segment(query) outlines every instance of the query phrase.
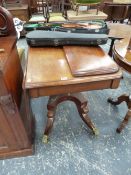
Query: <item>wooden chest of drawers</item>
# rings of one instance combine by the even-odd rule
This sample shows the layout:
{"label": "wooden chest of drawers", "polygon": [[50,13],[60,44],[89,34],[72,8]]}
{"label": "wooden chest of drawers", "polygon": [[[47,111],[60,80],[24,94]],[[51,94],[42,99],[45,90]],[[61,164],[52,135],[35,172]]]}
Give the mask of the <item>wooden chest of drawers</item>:
{"label": "wooden chest of drawers", "polygon": [[23,74],[16,46],[16,37],[14,36],[8,36],[6,37],[0,37],[0,44],[1,42],[0,48],[2,48],[0,52],[0,158],[12,157],[17,156],[23,156],[32,154],[33,150],[32,149],[32,133],[33,119],[30,114],[27,114],[26,109],[25,101],[23,100],[22,99],[22,86]]}

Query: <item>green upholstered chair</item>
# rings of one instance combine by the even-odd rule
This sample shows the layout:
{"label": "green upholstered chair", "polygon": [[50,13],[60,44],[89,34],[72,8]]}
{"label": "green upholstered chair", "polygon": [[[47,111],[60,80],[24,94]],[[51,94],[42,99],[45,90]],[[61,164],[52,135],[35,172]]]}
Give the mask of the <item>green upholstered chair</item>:
{"label": "green upholstered chair", "polygon": [[60,13],[54,13],[56,12],[52,13],[54,12],[50,13],[49,22],[65,22],[66,20],[63,16],[63,14],[59,12]]}
{"label": "green upholstered chair", "polygon": [[36,12],[32,14],[30,19],[29,22],[33,23],[46,22],[46,16],[45,12],[47,8],[47,1],[45,0],[36,0],[35,3],[36,8]]}
{"label": "green upholstered chair", "polygon": [[64,11],[64,0],[47,0],[48,4],[48,10],[49,16],[48,14],[49,18],[47,22],[65,22],[66,20],[64,17],[63,13]]}

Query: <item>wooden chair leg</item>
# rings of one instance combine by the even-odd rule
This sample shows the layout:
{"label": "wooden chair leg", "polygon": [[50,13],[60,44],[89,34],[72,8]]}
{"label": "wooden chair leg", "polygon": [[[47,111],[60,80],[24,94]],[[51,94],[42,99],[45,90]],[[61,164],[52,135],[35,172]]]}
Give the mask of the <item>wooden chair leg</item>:
{"label": "wooden chair leg", "polygon": [[114,100],[111,98],[108,99],[108,102],[114,105],[118,105],[123,102],[125,101],[128,107],[128,111],[125,117],[118,128],[116,130],[119,134],[125,126],[126,126],[128,122],[130,117],[131,117],[131,96],[125,95],[121,95],[120,98],[119,96],[117,100]]}
{"label": "wooden chair leg", "polygon": [[79,5],[76,5],[76,16],[78,16],[79,10]]}
{"label": "wooden chair leg", "polygon": [[118,105],[123,102],[125,101],[128,105],[129,100],[129,96],[125,94],[124,94],[122,95],[115,100],[112,99],[114,98],[108,98],[108,102],[112,104],[113,105]]}
{"label": "wooden chair leg", "polygon": [[119,133],[121,133],[121,132],[128,123],[128,122],[131,117],[131,109],[129,109],[125,117],[118,128],[115,130]]}
{"label": "wooden chair leg", "polygon": [[111,42],[109,52],[108,51],[109,56],[113,57],[112,56],[112,52],[115,40],[117,39],[115,38],[111,38]]}
{"label": "wooden chair leg", "polygon": [[97,5],[96,11],[96,15],[98,15],[99,10],[99,6]]}

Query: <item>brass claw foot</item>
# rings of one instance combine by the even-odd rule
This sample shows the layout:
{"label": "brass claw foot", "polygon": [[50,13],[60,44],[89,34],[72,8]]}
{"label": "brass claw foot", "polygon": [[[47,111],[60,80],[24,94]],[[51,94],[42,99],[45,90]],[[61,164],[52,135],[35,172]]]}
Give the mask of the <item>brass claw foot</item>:
{"label": "brass claw foot", "polygon": [[99,130],[97,128],[93,128],[93,132],[95,136],[98,136],[99,134]]}
{"label": "brass claw foot", "polygon": [[48,143],[48,136],[47,135],[43,135],[42,142],[46,144]]}

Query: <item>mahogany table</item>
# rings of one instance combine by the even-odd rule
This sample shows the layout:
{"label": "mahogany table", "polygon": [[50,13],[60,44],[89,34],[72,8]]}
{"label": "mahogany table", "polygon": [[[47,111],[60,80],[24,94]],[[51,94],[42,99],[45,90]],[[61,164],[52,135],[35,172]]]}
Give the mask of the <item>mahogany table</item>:
{"label": "mahogany table", "polygon": [[[97,75],[81,77],[73,77],[65,56],[63,49],[58,47],[56,48],[42,47],[44,48],[30,48],[29,46],[28,55],[27,66],[23,83],[23,87],[25,94],[27,105],[27,111],[29,114],[30,110],[29,104],[29,100],[31,97],[35,98],[43,96],[50,96],[49,101],[47,106],[48,110],[48,118],[46,128],[44,134],[44,142],[47,142],[47,139],[53,125],[56,106],[62,101],[69,100],[73,101],[76,105],[81,118],[94,133],[97,134],[96,128],[87,114],[88,110],[87,104],[87,100],[83,97],[81,93],[76,93],[79,92],[93,90],[97,90],[111,88],[117,88],[119,84],[120,79],[122,75],[119,69],[118,72],[109,74]],[[94,58],[95,57],[99,59],[103,56],[106,58],[108,56],[103,50],[102,55],[98,54],[100,49],[100,48],[91,47],[87,47],[88,52],[92,54]],[[79,52],[80,58],[83,53]]]}
{"label": "mahogany table", "polygon": [[[131,73],[131,39],[129,38],[127,38],[120,41],[117,41],[114,46],[113,53],[115,61],[119,64],[117,65],[119,65],[128,72]],[[125,117],[118,128],[117,127],[117,132],[120,133],[124,127],[125,127],[128,122],[128,121],[131,116],[131,95],[129,95],[123,94],[125,95],[121,95],[117,100],[113,100],[112,98],[109,98],[108,101],[109,102],[114,105],[118,105],[124,101],[125,101],[128,107],[128,111]]]}
{"label": "mahogany table", "polygon": [[110,40],[111,38],[111,43],[109,51],[108,55],[109,54],[111,57],[112,55],[113,46],[115,41],[115,40],[119,40],[124,38],[131,37],[131,25],[116,23],[107,23],[110,30],[109,35]]}

